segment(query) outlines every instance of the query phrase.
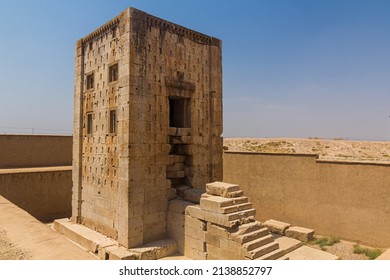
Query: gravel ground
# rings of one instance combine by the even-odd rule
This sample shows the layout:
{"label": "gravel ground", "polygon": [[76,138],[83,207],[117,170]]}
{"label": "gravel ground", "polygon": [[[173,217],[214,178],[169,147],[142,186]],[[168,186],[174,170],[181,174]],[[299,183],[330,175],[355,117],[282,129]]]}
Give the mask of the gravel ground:
{"label": "gravel ground", "polygon": [[[331,246],[324,246],[325,251],[340,257],[341,260],[369,260],[369,259],[366,255],[362,254],[355,254],[354,251],[354,246],[356,243],[351,242],[343,240],[339,240],[341,241]],[[308,243],[308,244],[305,245],[321,250],[320,246],[318,245]],[[383,252],[387,249],[382,249]],[[368,248],[375,249],[375,248],[368,247]]]}
{"label": "gravel ground", "polygon": [[30,259],[30,256],[28,252],[22,250],[10,242],[6,235],[5,231],[0,231],[0,259],[3,260],[23,260]]}

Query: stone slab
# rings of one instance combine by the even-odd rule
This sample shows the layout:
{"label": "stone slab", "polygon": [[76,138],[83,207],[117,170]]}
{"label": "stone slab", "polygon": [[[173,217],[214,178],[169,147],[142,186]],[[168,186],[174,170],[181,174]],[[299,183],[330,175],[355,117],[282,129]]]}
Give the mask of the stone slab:
{"label": "stone slab", "polygon": [[72,241],[89,251],[93,253],[97,253],[101,249],[108,246],[117,245],[117,243],[112,239],[108,238],[108,237],[89,228],[79,224],[72,223],[69,219],[65,218],[66,219],[61,219],[55,220],[53,225],[55,230],[63,235]]}
{"label": "stone slab", "polygon": [[129,249],[130,252],[133,252],[140,255],[139,259],[144,260],[155,260],[168,256],[172,255],[177,253],[177,246],[176,242],[170,239],[163,239],[161,240],[155,241],[148,243],[136,248]]}
{"label": "stone slab", "polygon": [[247,202],[241,203],[237,203],[239,200],[236,198],[228,198],[217,196],[205,195],[207,196],[203,195],[202,196],[199,203],[201,209],[212,212],[227,214],[250,209],[252,208],[252,204]]}
{"label": "stone slab", "polygon": [[97,254],[99,258],[113,260],[129,260],[133,259],[148,260],[154,260],[177,253],[177,246],[176,242],[170,239],[165,239],[147,243],[139,247],[128,249],[118,245],[117,242],[111,239],[106,236],[84,226],[79,224],[75,224],[66,219],[61,219],[54,222],[54,228],[58,231],[77,244],[78,244],[87,250]]}
{"label": "stone slab", "polygon": [[306,228],[295,226],[286,229],[285,234],[286,237],[290,237],[304,242],[308,241],[313,240],[314,236],[314,230]]}
{"label": "stone slab", "polygon": [[158,259],[161,260],[191,260],[193,259],[183,256],[185,255],[179,254],[176,254],[172,255]]}
{"label": "stone slab", "polygon": [[123,247],[115,245],[111,246],[109,246],[101,249],[98,253],[99,258],[105,260],[136,260],[140,259],[140,255],[137,253],[131,252]]}
{"label": "stone slab", "polygon": [[270,231],[270,232],[278,234],[284,235],[285,231],[292,225],[290,224],[279,221],[271,219],[264,222],[264,226],[268,227]]}
{"label": "stone slab", "polygon": [[338,257],[330,253],[320,250],[309,247],[304,245],[289,253],[284,256],[288,257],[291,260],[336,260],[339,258]]}
{"label": "stone slab", "polygon": [[281,236],[275,237],[275,234],[274,236],[274,240],[279,244],[279,248],[283,250],[285,254],[292,252],[294,250],[295,250],[300,247],[304,244],[300,241],[296,239],[283,236]]}
{"label": "stone slab", "polygon": [[219,196],[224,197],[228,197],[228,193],[230,193],[240,191],[239,185],[222,182],[217,181],[215,182],[206,184],[206,190],[207,194]]}

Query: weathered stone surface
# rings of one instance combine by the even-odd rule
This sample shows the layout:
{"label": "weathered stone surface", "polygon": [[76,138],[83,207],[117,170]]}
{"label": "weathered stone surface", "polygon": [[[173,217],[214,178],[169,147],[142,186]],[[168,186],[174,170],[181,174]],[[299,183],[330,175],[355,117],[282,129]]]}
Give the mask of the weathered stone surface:
{"label": "weathered stone surface", "polygon": [[179,253],[183,254],[184,250],[184,233],[185,219],[185,215],[183,214],[178,213],[170,211],[168,211],[167,214],[167,233],[168,237],[175,241],[177,245]]}
{"label": "weathered stone surface", "polygon": [[200,240],[204,242],[206,242],[206,234],[207,232],[202,230],[198,228],[194,228],[187,225],[186,225],[184,229],[184,235],[192,238]]}
{"label": "weathered stone surface", "polygon": [[209,233],[206,233],[205,238],[206,236],[206,243],[217,247],[220,247],[220,237],[218,235],[214,235]]}
{"label": "weathered stone surface", "polygon": [[187,189],[183,191],[183,195],[182,198],[187,201],[194,203],[199,203],[201,195],[206,191],[202,189],[198,189],[192,188],[191,189]]}
{"label": "weathered stone surface", "polygon": [[287,223],[286,223],[271,219],[264,222],[264,226],[265,226],[269,228],[270,232],[278,234],[284,235],[285,231],[292,225]]}
{"label": "weathered stone surface", "polygon": [[208,222],[207,225],[207,232],[216,236],[220,236],[219,237],[228,239],[230,237],[230,233],[228,229],[229,228],[224,227]]}
{"label": "weathered stone surface", "polygon": [[206,212],[201,209],[200,208],[198,205],[192,205],[194,206],[190,206],[186,207],[186,209],[185,214],[191,216],[189,217],[195,218],[201,220],[205,220],[205,214]]}
{"label": "weathered stone surface", "polygon": [[291,260],[336,260],[339,258],[338,257],[330,253],[312,248],[307,246],[302,246],[297,249],[285,255],[287,257]]}
{"label": "weathered stone surface", "polygon": [[[187,257],[196,258],[192,250],[191,243],[202,241],[207,255],[200,254],[199,258],[216,259],[253,259],[262,257],[266,259],[275,259],[279,258],[283,255],[283,251],[279,249],[279,244],[275,242],[273,236],[269,233],[269,229],[258,222],[254,218],[256,211],[246,197],[231,197],[241,193],[240,189],[235,185],[219,182],[208,184],[208,193],[202,194],[199,205],[187,206],[186,211],[186,217],[192,218],[186,224],[186,234],[189,238],[186,244]],[[195,224],[197,229],[192,229],[189,225],[190,222]],[[207,223],[207,227],[202,226]],[[201,246],[197,243],[195,246]]]}
{"label": "weathered stone surface", "polygon": [[177,246],[176,242],[170,239],[163,239],[161,240],[160,240],[148,243],[145,244],[140,247],[130,249],[129,251],[133,252],[140,255],[140,259],[143,260],[155,260],[160,259],[167,256],[175,254],[177,251]]}
{"label": "weathered stone surface", "polygon": [[289,228],[285,230],[285,235],[286,237],[290,237],[304,242],[308,241],[313,240],[314,236],[314,230],[306,228],[295,226],[291,227],[289,227]]}
{"label": "weathered stone surface", "polygon": [[169,188],[167,191],[167,199],[170,200],[174,199],[176,196],[176,189],[174,188]]}
{"label": "weathered stone surface", "polygon": [[203,221],[196,218],[192,217],[189,215],[185,215],[185,226],[187,226],[204,231],[206,230],[206,222]]}
{"label": "weathered stone surface", "polygon": [[283,250],[285,254],[286,254],[304,245],[303,244],[301,241],[300,241],[296,239],[287,237],[285,236],[277,236],[279,237],[275,238],[275,243],[276,241],[279,245],[279,248]]}
{"label": "weathered stone surface", "polygon": [[235,193],[240,190],[238,185],[228,183],[220,182],[215,182],[206,184],[206,188],[207,194],[212,195],[220,196],[224,197],[228,197],[228,193]]}
{"label": "weathered stone surface", "polygon": [[168,211],[175,212],[175,213],[184,214],[187,206],[189,206],[193,205],[193,203],[179,199],[174,199],[170,201],[168,207]]}
{"label": "weathered stone surface", "polygon": [[141,259],[141,255],[138,253],[132,252],[122,247],[115,245],[113,246],[107,247],[99,251],[99,256],[101,259],[116,260],[137,260]]}
{"label": "weathered stone surface", "polygon": [[206,244],[204,241],[187,236],[185,236],[185,255],[187,256],[186,252],[188,248],[193,248],[199,251],[206,252]]}
{"label": "weathered stone surface", "polygon": [[[178,195],[194,202],[199,202],[199,195],[194,191],[188,191],[176,186],[185,185],[198,188],[210,182],[222,179],[222,86],[221,41],[145,13],[136,9],[128,8],[111,20],[77,42],[76,52],[74,105],[72,220],[98,231],[113,239],[126,248],[132,248],[166,236],[168,203]],[[157,39],[162,33],[163,41]]]}

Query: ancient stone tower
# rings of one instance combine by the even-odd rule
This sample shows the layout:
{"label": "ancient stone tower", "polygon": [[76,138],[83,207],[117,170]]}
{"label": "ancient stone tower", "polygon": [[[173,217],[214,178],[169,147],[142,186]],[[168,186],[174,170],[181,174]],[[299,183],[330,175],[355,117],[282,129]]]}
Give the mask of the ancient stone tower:
{"label": "ancient stone tower", "polygon": [[166,234],[166,216],[168,201],[175,197],[176,189],[185,185],[195,188],[204,188],[205,183],[222,180],[222,86],[221,41],[129,7],[115,18],[80,40],[76,44],[73,169],[72,221],[82,224],[117,240],[119,244],[129,248],[161,238]]}

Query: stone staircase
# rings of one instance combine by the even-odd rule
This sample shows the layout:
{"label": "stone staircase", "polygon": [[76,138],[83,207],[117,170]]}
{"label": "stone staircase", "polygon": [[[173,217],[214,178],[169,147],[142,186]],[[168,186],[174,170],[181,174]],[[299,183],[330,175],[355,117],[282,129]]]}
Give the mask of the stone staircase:
{"label": "stone staircase", "polygon": [[255,220],[256,211],[237,185],[220,182],[215,182],[206,185],[206,192],[200,196],[199,205],[190,205],[186,207],[185,232],[185,241],[184,252],[185,256],[194,259],[239,259],[264,260],[287,259],[283,257],[284,252],[266,227],[259,222]]}

